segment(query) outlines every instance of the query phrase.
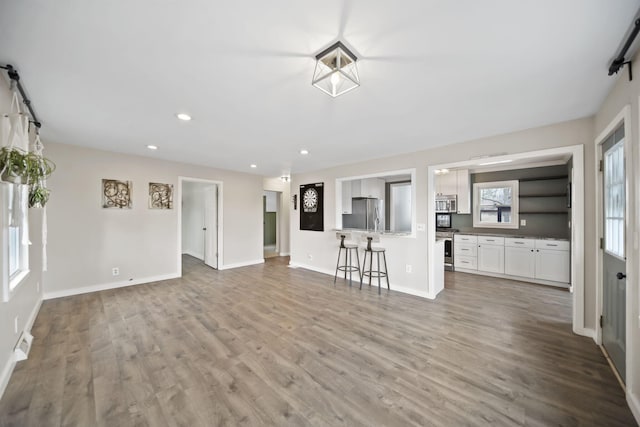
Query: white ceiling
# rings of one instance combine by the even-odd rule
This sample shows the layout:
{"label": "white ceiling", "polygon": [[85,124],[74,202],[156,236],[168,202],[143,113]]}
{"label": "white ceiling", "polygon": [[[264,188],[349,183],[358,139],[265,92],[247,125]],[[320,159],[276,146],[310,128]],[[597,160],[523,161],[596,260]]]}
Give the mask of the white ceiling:
{"label": "white ceiling", "polygon": [[[272,176],[307,171],[478,138],[588,116],[596,112],[615,79],[607,76],[608,65],[640,5],[640,0],[483,0],[436,1],[432,0],[368,0],[311,2],[295,0],[253,0],[220,2],[201,0],[136,0],[132,1],[26,0],[0,2],[0,63],[10,63],[18,68],[42,123],[42,139],[111,150]],[[311,86],[316,54],[339,37],[357,54],[362,87],[334,100]],[[173,114],[187,111],[195,120],[180,123]],[[148,143],[161,147],[155,153],[144,148]],[[298,152],[303,147],[312,153],[304,158]]]}

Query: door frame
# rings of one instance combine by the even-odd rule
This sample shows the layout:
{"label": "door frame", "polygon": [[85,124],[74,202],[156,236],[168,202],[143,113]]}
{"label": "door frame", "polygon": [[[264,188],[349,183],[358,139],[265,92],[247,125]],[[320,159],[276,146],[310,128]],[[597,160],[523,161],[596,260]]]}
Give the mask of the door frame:
{"label": "door frame", "polygon": [[[501,155],[491,156],[492,161],[525,159],[535,157],[567,154],[572,156],[573,166],[571,224],[571,278],[572,300],[572,330],[576,334],[593,338],[594,330],[589,328],[585,328],[584,319],[585,302],[584,289],[585,243],[585,192],[584,179],[585,175],[584,146],[580,144],[540,150]],[[435,265],[435,170],[445,168],[471,167],[477,165],[478,159],[431,165],[427,166],[427,192],[428,196],[426,229],[427,235],[427,265],[431,266]],[[429,267],[427,275],[428,298],[435,299],[436,295],[434,269]]]}
{"label": "door frame", "polygon": [[[269,190],[263,189],[263,197],[266,197],[265,193],[269,192],[270,193],[274,193],[276,197],[276,224],[275,222],[276,228],[275,232],[276,238],[276,245],[275,249],[276,253],[280,256],[280,250],[281,242],[280,233],[281,229],[280,225],[281,211],[282,191],[273,190]],[[264,247],[264,211],[263,213],[263,249]]]}
{"label": "door frame", "polygon": [[597,172],[595,185],[596,191],[595,215],[596,219],[596,242],[594,242],[596,249],[596,331],[595,342],[602,347],[602,328],[600,324],[600,317],[603,311],[603,251],[600,247],[600,240],[603,236],[603,228],[602,221],[604,216],[602,200],[603,196],[602,177],[599,168],[599,162],[602,158],[602,144],[623,121],[625,130],[624,145],[625,167],[625,234],[631,238],[625,238],[625,246],[627,283],[625,299],[626,313],[625,355],[626,377],[622,380],[628,385],[634,370],[632,359],[631,333],[633,329],[632,312],[632,302],[631,287],[635,280],[631,257],[633,253],[633,247],[636,234],[631,221],[631,193],[630,182],[633,172],[631,109],[631,105],[626,105],[595,139],[595,156],[594,167]]}
{"label": "door frame", "polygon": [[178,176],[178,187],[176,197],[178,201],[177,206],[177,262],[177,270],[182,278],[182,204],[183,186],[184,182],[192,182],[216,185],[218,190],[217,211],[218,215],[217,228],[217,242],[218,264],[218,270],[224,269],[223,254],[223,182],[221,181],[182,176]]}

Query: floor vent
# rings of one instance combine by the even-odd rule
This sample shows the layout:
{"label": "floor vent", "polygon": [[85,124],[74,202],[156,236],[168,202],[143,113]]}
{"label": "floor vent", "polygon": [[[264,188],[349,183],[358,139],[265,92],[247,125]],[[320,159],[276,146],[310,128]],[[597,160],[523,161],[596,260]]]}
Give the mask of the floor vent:
{"label": "floor vent", "polygon": [[28,332],[24,331],[21,336],[14,350],[16,362],[22,361],[27,359],[31,346],[33,340],[33,336]]}

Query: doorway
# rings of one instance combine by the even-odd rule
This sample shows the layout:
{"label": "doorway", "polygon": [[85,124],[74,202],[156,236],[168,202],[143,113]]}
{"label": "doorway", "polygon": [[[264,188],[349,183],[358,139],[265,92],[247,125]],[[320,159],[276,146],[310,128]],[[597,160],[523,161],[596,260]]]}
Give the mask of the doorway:
{"label": "doorway", "polygon": [[180,270],[181,272],[182,255],[188,255],[217,270],[222,263],[221,226],[220,206],[221,202],[221,182],[180,177],[180,192],[181,202],[179,206],[179,224],[180,228],[179,239],[180,248],[179,255]]}
{"label": "doorway", "polygon": [[279,256],[280,251],[279,226],[279,210],[281,194],[280,192],[265,190],[263,194],[263,245],[264,257],[265,259]]}
{"label": "doorway", "polygon": [[626,217],[627,199],[627,169],[625,165],[625,127],[623,121],[599,144],[601,152],[599,186],[601,190],[600,225],[602,238],[600,247],[601,265],[601,293],[602,297],[600,322],[601,334],[601,343],[621,381],[625,383],[626,373],[626,300],[627,289],[626,242],[625,238],[627,229]]}

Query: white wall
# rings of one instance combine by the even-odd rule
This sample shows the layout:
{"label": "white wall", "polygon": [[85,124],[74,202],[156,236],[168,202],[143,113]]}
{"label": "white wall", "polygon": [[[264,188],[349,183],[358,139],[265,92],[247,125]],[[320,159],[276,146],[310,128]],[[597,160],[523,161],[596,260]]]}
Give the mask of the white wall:
{"label": "white wall", "polygon": [[263,183],[263,189],[267,191],[273,191],[281,193],[279,212],[278,229],[279,237],[280,255],[285,256],[290,254],[290,231],[291,227],[290,222],[290,210],[292,209],[291,196],[291,182],[284,182],[279,178],[264,178]]}
{"label": "white wall", "polygon": [[[30,274],[16,290],[9,302],[0,302],[0,398],[6,386],[15,363],[13,355],[13,350],[23,330],[30,330],[36,315],[42,299],[42,286],[38,289],[39,284],[42,284],[42,251],[41,228],[43,211],[39,209],[30,209],[29,214],[30,241],[29,254]],[[4,79],[0,77],[0,112],[4,113],[10,111],[10,103],[11,99],[8,85]],[[16,316],[18,320],[18,333],[14,329],[14,323]],[[0,251],[4,251],[5,247],[0,247]]]}
{"label": "white wall", "polygon": [[182,252],[203,260],[204,256],[205,235],[203,228],[205,225],[205,208],[204,189],[212,184],[184,181],[182,190]]}
{"label": "white wall", "polygon": [[[631,328],[627,334],[628,340],[626,347],[628,353],[633,354],[634,358],[627,365],[627,397],[636,418],[640,423],[640,356],[640,292],[639,288],[640,270],[640,253],[637,242],[640,223],[640,125],[639,114],[640,81],[636,70],[640,70],[640,57],[636,57],[633,64],[633,69],[635,73],[633,81],[629,81],[627,67],[623,68],[619,73],[616,84],[607,97],[595,118],[595,136],[599,135],[626,105],[631,107],[631,134],[624,137],[631,140],[631,162],[633,166],[628,183],[628,193],[629,214],[627,231],[626,235],[634,242],[627,246],[628,276],[627,284],[629,301],[627,307],[628,315],[631,320]],[[595,178],[591,182],[587,181],[587,187],[595,187]],[[590,167],[595,168],[592,163]]]}
{"label": "white wall", "polygon": [[[337,250],[336,234],[330,230],[335,229],[335,179],[340,178],[416,168],[416,223],[427,224],[427,166],[462,161],[478,156],[499,153],[518,153],[572,145],[585,144],[585,164],[593,164],[593,118],[586,118],[538,128],[446,146],[420,152],[347,165],[319,171],[292,176],[291,187],[296,194],[300,185],[324,181],[324,204],[325,232],[299,231],[299,209],[291,212],[291,263],[333,275]],[[415,237],[382,237],[381,245],[386,246],[391,288],[422,296],[427,296],[427,248],[425,232],[417,232]],[[595,288],[593,263],[587,263],[585,290],[585,328],[595,329]],[[588,244],[594,243],[593,218],[586,215],[585,239]],[[587,188],[586,213],[594,210],[594,200]],[[589,259],[595,255],[595,247],[587,247],[585,256]],[[596,173],[589,168],[586,172],[587,182],[591,182]],[[406,264],[412,265],[412,273],[406,273]]]}
{"label": "white wall", "polygon": [[[222,268],[239,265],[263,262],[262,245],[262,176],[234,172],[60,144],[48,143],[46,154],[57,164],[57,170],[49,181],[52,193],[49,205],[49,270],[45,278],[45,297],[49,298],[134,283],[178,276],[178,226],[177,210],[149,210],[147,198],[149,182],[174,184],[174,203],[180,203],[178,176],[223,181],[223,249]],[[103,178],[129,180],[133,182],[133,210],[105,209],[101,208],[101,182]],[[118,277],[111,276],[113,266],[121,269]]]}

